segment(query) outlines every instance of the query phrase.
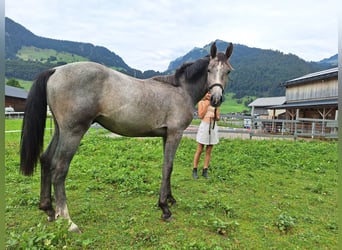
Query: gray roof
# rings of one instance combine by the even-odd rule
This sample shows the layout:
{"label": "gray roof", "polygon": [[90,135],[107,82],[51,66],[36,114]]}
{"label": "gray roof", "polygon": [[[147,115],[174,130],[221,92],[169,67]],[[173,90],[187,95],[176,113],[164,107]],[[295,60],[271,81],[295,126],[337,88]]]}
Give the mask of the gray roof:
{"label": "gray roof", "polygon": [[6,85],[5,86],[5,96],[14,97],[16,98],[27,99],[27,97],[28,93],[23,89],[22,88],[18,88]]}
{"label": "gray roof", "polygon": [[261,107],[265,108],[275,106],[284,104],[286,100],[286,98],[285,96],[281,96],[279,97],[271,97],[259,98],[255,100],[248,105],[250,107]]}
{"label": "gray roof", "polygon": [[338,67],[334,67],[336,68],[333,68],[325,70],[312,73],[293,79],[289,80],[284,83],[285,86],[301,83],[307,82],[315,80],[321,80],[333,77],[338,76]]}
{"label": "gray roof", "polygon": [[331,98],[333,99],[315,100],[310,100],[294,102],[289,102],[282,105],[280,105],[272,107],[272,108],[277,109],[293,108],[306,107],[328,106],[337,106],[338,104],[338,98]]}

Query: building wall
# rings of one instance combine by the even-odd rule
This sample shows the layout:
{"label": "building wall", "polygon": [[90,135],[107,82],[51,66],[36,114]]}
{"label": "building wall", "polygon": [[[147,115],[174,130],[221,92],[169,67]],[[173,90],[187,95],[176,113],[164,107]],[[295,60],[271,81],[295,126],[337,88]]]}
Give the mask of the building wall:
{"label": "building wall", "polygon": [[331,79],[316,81],[310,82],[312,83],[307,83],[298,85],[288,86],[286,90],[286,98],[287,102],[295,101],[308,100],[322,99],[331,98],[336,98],[338,95],[338,82],[337,78],[331,78]]}
{"label": "building wall", "polygon": [[[316,108],[299,108],[299,117],[297,118],[302,118],[319,119],[323,119],[322,115],[320,115],[325,113],[323,112],[326,112],[326,116],[323,118],[329,120],[334,120],[338,117],[336,117],[337,113],[337,107],[318,107]],[[287,109],[286,115],[286,119],[291,120],[294,118],[295,119],[296,119],[295,115],[296,113],[296,109]]]}
{"label": "building wall", "polygon": [[24,99],[17,98],[5,96],[5,107],[9,107],[10,106],[14,108],[15,112],[24,112],[25,108],[25,106],[26,100]]}

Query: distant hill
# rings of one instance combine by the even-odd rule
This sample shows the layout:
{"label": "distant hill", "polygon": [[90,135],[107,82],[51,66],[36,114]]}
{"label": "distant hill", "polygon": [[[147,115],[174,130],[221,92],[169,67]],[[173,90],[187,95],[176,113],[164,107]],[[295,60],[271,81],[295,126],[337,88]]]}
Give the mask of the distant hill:
{"label": "distant hill", "polygon": [[[8,18],[5,18],[5,46],[6,70],[5,74],[7,78],[16,78],[26,80],[32,80],[39,72],[52,67],[74,61],[88,60],[100,63],[118,70],[126,74],[140,78],[148,78],[160,74],[169,74],[174,72],[179,66],[188,61],[193,61],[208,55],[210,47],[213,41],[201,48],[194,48],[184,55],[170,62],[168,69],[164,72],[159,72],[152,70],[142,71],[129,67],[120,56],[104,47],[93,45],[89,43],[66,41],[46,38],[37,36],[21,25]],[[285,54],[279,51],[261,49],[248,47],[240,44],[234,44],[234,50],[231,59],[231,63],[235,70],[231,73],[227,91],[235,93],[235,98],[239,99],[245,96],[253,96],[257,97],[270,96],[277,96],[284,95],[285,90],[280,85],[285,81],[309,73],[337,66],[337,54],[331,57],[317,62],[308,62],[292,54]],[[215,40],[219,51],[224,51],[228,45],[227,41]]]}
{"label": "distant hill", "polygon": [[[230,76],[228,91],[235,93],[235,98],[240,98],[244,96],[255,96],[259,97],[266,96],[277,96],[284,95],[285,91],[280,85],[285,81],[309,73],[325,69],[332,67],[336,67],[337,61],[332,60],[323,62],[307,62],[295,55],[291,54],[285,54],[279,51],[261,49],[259,48],[252,48],[239,44],[234,44],[234,50],[230,61],[234,69]],[[176,59],[169,64],[167,72],[172,72],[184,62],[198,59],[208,54],[212,43],[206,45],[202,48],[194,48],[183,56]],[[221,40],[215,40],[219,51],[225,51],[229,43]]]}
{"label": "distant hill", "polygon": [[[46,68],[57,65],[68,63],[68,62],[63,61],[52,63],[43,63],[38,60],[24,60],[19,58],[17,53],[24,47],[32,47],[49,50],[54,50],[57,52],[64,52],[80,56],[86,58],[91,61],[97,62],[116,69],[124,73],[141,78],[145,78],[144,73],[139,70],[133,69],[126,64],[121,57],[102,46],[96,46],[89,43],[76,42],[59,40],[41,37],[37,36],[21,25],[6,17],[5,20],[5,48],[6,68],[6,77],[9,73],[11,77],[25,77],[22,79],[29,80],[35,78],[29,73],[33,70],[27,70],[27,66],[38,70],[36,73]],[[159,72],[151,71],[146,72],[147,76],[159,74]]]}
{"label": "distant hill", "polygon": [[324,59],[318,62],[319,64],[323,64],[334,67],[338,66],[338,54],[335,55],[329,58]]}

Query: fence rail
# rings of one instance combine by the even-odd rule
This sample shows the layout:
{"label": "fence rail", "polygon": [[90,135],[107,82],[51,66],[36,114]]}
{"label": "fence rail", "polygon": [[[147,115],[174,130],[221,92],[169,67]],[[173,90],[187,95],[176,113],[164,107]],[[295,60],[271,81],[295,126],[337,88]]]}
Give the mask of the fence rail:
{"label": "fence rail", "polygon": [[257,136],[292,137],[296,139],[299,137],[313,138],[317,138],[338,139],[338,124],[337,120],[316,119],[300,118],[296,120],[266,119],[251,118],[250,137]]}
{"label": "fence rail", "polygon": [[24,114],[24,112],[5,112],[5,118],[23,118]]}
{"label": "fence rail", "polygon": [[[338,120],[316,119],[300,118],[296,120],[266,119],[253,118],[249,116],[222,115],[220,120],[225,124],[224,127],[220,127],[219,133],[226,133],[239,134],[247,136],[251,139],[255,137],[291,138],[295,140],[298,138],[308,138],[331,139],[338,139]],[[24,116],[24,112],[5,112],[5,118],[21,118]],[[53,128],[51,116],[48,116],[49,122],[46,129],[52,132]],[[197,129],[188,128],[184,133],[191,134],[197,133]],[[96,123],[91,126],[97,130],[103,128],[98,124]],[[16,131],[5,131],[8,132],[18,132]],[[247,124],[245,120],[249,120]],[[244,126],[248,124],[248,127]]]}

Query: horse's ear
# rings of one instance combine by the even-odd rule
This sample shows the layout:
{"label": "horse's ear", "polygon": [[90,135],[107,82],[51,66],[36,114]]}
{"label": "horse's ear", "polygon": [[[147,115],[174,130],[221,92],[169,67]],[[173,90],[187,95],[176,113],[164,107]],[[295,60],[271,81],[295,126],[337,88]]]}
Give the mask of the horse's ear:
{"label": "horse's ear", "polygon": [[217,51],[216,42],[214,42],[211,47],[211,58],[215,58],[217,53]]}
{"label": "horse's ear", "polygon": [[227,58],[228,60],[231,55],[233,50],[233,45],[231,42],[230,44],[227,48],[225,54]]}

